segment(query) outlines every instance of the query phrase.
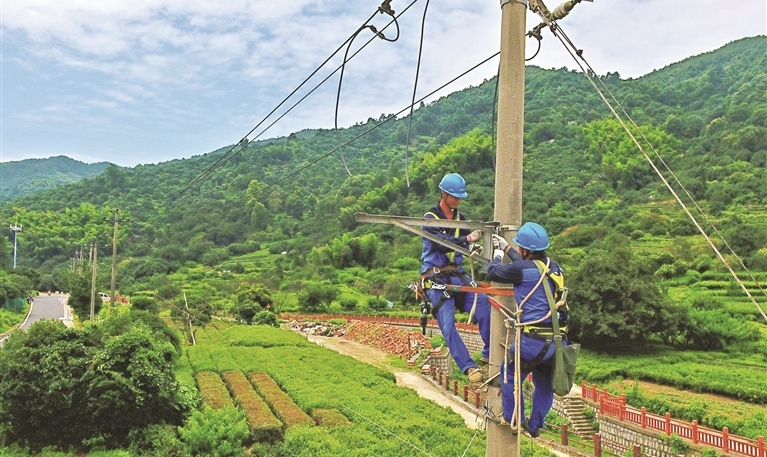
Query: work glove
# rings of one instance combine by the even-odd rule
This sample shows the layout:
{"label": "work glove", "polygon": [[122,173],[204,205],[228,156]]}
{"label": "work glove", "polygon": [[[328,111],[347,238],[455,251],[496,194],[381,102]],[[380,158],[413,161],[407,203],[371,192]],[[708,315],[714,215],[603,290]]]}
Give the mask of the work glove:
{"label": "work glove", "polygon": [[480,230],[476,230],[472,232],[467,236],[467,240],[469,243],[473,243],[481,239],[482,235],[482,231]]}
{"label": "work glove", "polygon": [[492,234],[493,241],[492,239],[494,249],[499,249],[505,252],[507,247],[509,243],[502,237],[496,234]]}
{"label": "work glove", "polygon": [[505,257],[505,253],[503,250],[499,249],[495,249],[493,255],[494,258],[499,258],[503,259],[504,255]]}
{"label": "work glove", "polygon": [[481,255],[483,251],[483,246],[479,244],[473,243],[469,245],[469,251],[473,254]]}

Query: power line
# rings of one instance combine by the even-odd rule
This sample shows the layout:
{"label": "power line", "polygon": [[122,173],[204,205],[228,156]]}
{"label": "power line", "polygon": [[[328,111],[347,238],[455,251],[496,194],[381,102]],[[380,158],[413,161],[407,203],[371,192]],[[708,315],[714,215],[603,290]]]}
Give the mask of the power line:
{"label": "power line", "polygon": [[[230,156],[237,146],[247,145],[251,140],[248,140],[248,136],[256,130],[273,114],[313,77],[345,46],[352,41],[360,29],[348,38],[307,77],[261,120],[237,144],[233,146],[201,174],[181,190],[172,196],[169,200],[175,200],[188,190],[192,186],[207,176],[230,158]],[[372,20],[382,9],[387,7],[391,0],[384,0],[381,6],[364,22],[363,26]],[[417,0],[414,0],[400,15],[404,14]],[[377,36],[374,36],[359,50],[363,49]],[[396,21],[396,18],[384,27],[382,31],[386,29],[391,23]],[[266,131],[266,129],[252,140],[253,141]],[[358,54],[358,50],[349,60]],[[322,83],[328,79],[327,77]]]}
{"label": "power line", "polygon": [[[388,14],[392,17],[397,29],[397,36],[393,39],[386,38],[382,31],[380,32],[371,24],[365,24],[358,29],[353,35],[347,46],[341,66],[341,70],[337,92],[334,120],[334,129],[336,133],[337,142],[339,141],[338,126],[338,114],[340,102],[340,96],[344,73],[349,51],[355,38],[365,29],[370,29],[375,36],[389,42],[394,42],[398,40],[400,35],[400,31],[399,24],[393,10],[388,6],[391,0],[387,0],[379,8],[379,12],[383,14]],[[345,170],[350,177],[352,176],[345,159],[342,148],[340,154]]]}
{"label": "power line", "polygon": [[407,187],[409,188],[410,184],[408,166],[408,161],[410,137],[413,113],[420,69],[423,46],[423,42],[426,17],[430,0],[427,0],[425,5],[422,19],[418,54],[415,78],[414,83],[413,92],[411,100],[410,111],[408,118],[408,126],[406,138],[405,159],[405,174]]}
{"label": "power line", "polygon": [[[767,315],[708,235],[668,181],[658,168],[620,116],[594,81],[594,77],[603,85],[611,97],[643,139],[651,148],[660,159],[660,156],[649,141],[642,133],[636,124],[598,76],[582,55],[582,51],[577,48],[556,23],[549,21],[544,15],[543,20],[549,25],[552,32],[560,41],[579,67],[607,106],[622,126],[631,139],[681,207],[708,243],[717,256],[741,287],[763,317],[767,322]],[[695,200],[678,179],[662,158],[661,162],[676,181],[706,220],[713,228],[713,225]],[[719,231],[714,227],[715,231],[738,260],[744,269],[751,277],[763,293],[767,294],[742,261],[732,249]],[[584,68],[579,59],[583,61],[590,71]]]}
{"label": "power line", "polygon": [[[297,170],[286,175],[276,181],[269,184],[260,191],[264,191],[274,186],[299,173],[309,167],[328,157],[334,153],[340,148],[350,144],[374,130],[394,119],[399,115],[408,110],[413,105],[409,105],[396,113],[391,115],[378,124],[373,126],[339,146],[311,161],[307,164]],[[501,54],[497,52],[472,67],[421,98],[413,104],[417,104],[433,95],[481,66]]]}
{"label": "power line", "polygon": [[[330,156],[336,152],[341,148],[350,144],[392,120],[409,109],[411,105],[410,104],[396,113],[390,115],[384,120],[326,153],[311,161],[297,170],[287,174],[277,180],[267,184],[263,188],[259,189],[259,193],[265,191],[298,174],[313,165]],[[417,104],[425,100],[480,67],[500,54],[496,52],[467,70],[432,91],[414,102],[413,104]],[[232,202],[227,208],[239,203],[247,197],[245,196]]]}

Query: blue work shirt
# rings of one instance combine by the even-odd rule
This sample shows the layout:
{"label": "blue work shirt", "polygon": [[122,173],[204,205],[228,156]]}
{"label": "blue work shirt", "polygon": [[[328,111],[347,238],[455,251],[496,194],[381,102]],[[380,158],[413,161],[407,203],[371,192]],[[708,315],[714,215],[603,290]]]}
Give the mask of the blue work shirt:
{"label": "blue work shirt", "polygon": [[[457,272],[462,272],[463,255],[445,246],[433,242],[426,238],[422,238],[423,244],[421,259],[422,265],[420,273],[423,273],[436,267],[442,267],[451,263],[459,266]],[[446,228],[432,227],[422,227],[423,231],[436,236],[442,239],[467,249],[469,245],[467,238],[471,232],[467,229]],[[423,218],[430,219],[467,220],[465,215],[456,209],[450,217],[446,216],[438,203],[437,205],[429,209]]]}
{"label": "blue work shirt", "polygon": [[[495,257],[487,267],[488,280],[497,282],[514,284],[514,295],[517,305],[531,292],[538,282],[541,275],[534,261],[523,259],[519,253],[512,248],[506,254],[513,260],[507,264],[501,264],[502,257]],[[542,283],[522,307],[522,313],[521,322],[530,322],[539,320],[548,314],[551,309]],[[555,261],[551,260],[548,268],[554,273],[561,273],[562,269]],[[549,278],[545,278],[549,283],[552,293],[556,291],[557,285]],[[541,322],[541,324],[551,323],[551,317]],[[539,260],[546,264],[547,258],[543,257],[534,260]],[[565,325],[563,324],[560,319],[560,325]]]}

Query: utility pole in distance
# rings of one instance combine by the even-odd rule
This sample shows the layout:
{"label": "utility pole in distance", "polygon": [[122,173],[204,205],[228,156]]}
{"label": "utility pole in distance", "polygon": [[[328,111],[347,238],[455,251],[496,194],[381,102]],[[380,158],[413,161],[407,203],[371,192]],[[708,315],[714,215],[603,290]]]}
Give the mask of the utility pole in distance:
{"label": "utility pole in distance", "polygon": [[22,232],[22,225],[13,224],[9,226],[11,230],[14,234],[14,249],[13,262],[13,266],[14,270],[16,268],[17,250],[17,244],[18,232]]}
{"label": "utility pole in distance", "polygon": [[91,243],[91,254],[90,258],[92,271],[92,284],[91,289],[90,312],[90,321],[93,322],[95,318],[95,306],[96,284],[97,258],[98,243]]}
{"label": "utility pole in distance", "polygon": [[[522,218],[522,167],[524,120],[525,45],[527,0],[501,0],[502,15],[498,93],[497,146],[496,159],[494,220],[501,222],[501,236],[509,240],[514,236]],[[512,434],[510,428],[488,421],[486,457],[519,456],[519,436]],[[504,352],[510,348],[503,347],[504,317],[500,311],[491,307],[490,377],[498,373],[504,358]],[[498,375],[488,386],[487,398],[500,398],[500,384],[503,380]],[[513,297],[500,296],[496,298],[500,303],[510,309],[516,309],[516,304]],[[502,409],[499,401],[492,402],[494,417],[499,417]]]}
{"label": "utility pole in distance", "polygon": [[119,214],[119,209],[115,208],[114,211],[114,217],[113,221],[114,225],[113,242],[112,258],[111,269],[111,277],[110,310],[110,316],[113,311],[115,304],[116,273],[117,244],[118,236],[118,226],[120,221]]}

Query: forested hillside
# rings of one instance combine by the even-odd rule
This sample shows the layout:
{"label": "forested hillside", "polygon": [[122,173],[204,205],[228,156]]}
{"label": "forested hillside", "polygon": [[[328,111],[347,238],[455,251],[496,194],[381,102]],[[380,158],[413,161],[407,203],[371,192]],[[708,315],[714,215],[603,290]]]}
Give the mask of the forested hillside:
{"label": "forested hillside", "polygon": [[[491,220],[493,216],[494,160],[492,121],[495,79],[420,107],[414,114],[407,182],[404,172],[407,119],[391,120],[385,114],[341,131],[305,130],[286,137],[255,143],[216,166],[225,149],[189,159],[125,169],[111,165],[98,176],[3,204],[0,214],[4,221],[17,221],[26,227],[19,241],[19,265],[39,268],[47,285],[56,283],[56,268],[68,268],[76,247],[95,241],[101,245],[111,245],[112,225],[103,221],[117,207],[126,222],[120,225],[118,289],[128,294],[148,288],[152,278],[197,265],[218,266],[238,256],[266,249],[277,257],[258,280],[276,288],[332,270],[361,266],[371,270],[401,265],[411,273],[416,270],[420,241],[409,234],[389,227],[356,225],[354,212],[419,216],[438,199],[436,184],[444,172],[459,171],[469,181],[469,197],[461,207],[473,219]],[[767,140],[767,64],[764,51],[767,37],[741,39],[711,53],[695,56],[638,79],[623,80],[616,72],[602,78],[686,188],[729,238],[734,249],[753,268],[767,270],[766,186]],[[697,234],[693,225],[677,207],[663,203],[671,196],[580,73],[528,67],[526,86],[524,217],[541,223],[561,239],[558,246],[578,249],[613,232],[637,241],[647,236],[668,240]],[[698,273],[713,267],[715,257],[703,247],[680,271],[699,265]],[[337,145],[375,128],[341,150],[352,176],[345,171],[339,151],[324,159]],[[680,258],[655,256],[650,274]],[[564,254],[575,268],[584,260],[576,249]],[[187,188],[194,179],[213,167],[215,172]]]}
{"label": "forested hillside", "polygon": [[76,182],[87,177],[99,174],[108,166],[107,162],[88,164],[63,156],[58,156],[45,159],[29,159],[13,162],[0,163],[0,202],[49,190],[62,185]]}

